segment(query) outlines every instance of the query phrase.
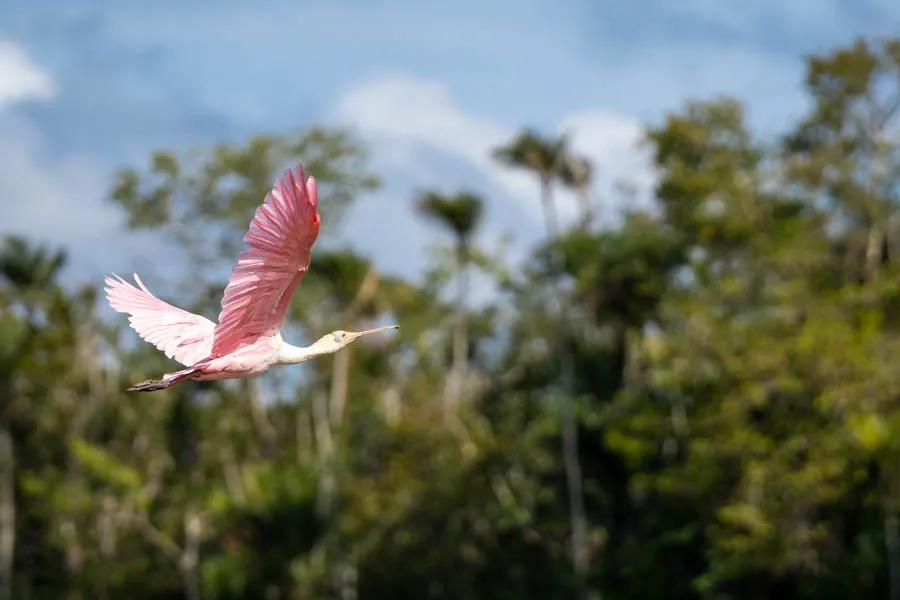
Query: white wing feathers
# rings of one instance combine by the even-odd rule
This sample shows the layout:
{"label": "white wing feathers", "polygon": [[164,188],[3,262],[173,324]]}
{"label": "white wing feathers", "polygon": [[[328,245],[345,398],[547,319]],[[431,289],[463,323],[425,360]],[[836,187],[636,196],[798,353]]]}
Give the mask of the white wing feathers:
{"label": "white wing feathers", "polygon": [[131,326],[141,337],[171,358],[187,366],[191,366],[210,355],[214,336],[215,324],[206,318],[173,306],[154,296],[144,285],[140,278],[135,274],[136,287],[117,275],[105,279],[107,300],[113,309],[130,315],[129,321]]}

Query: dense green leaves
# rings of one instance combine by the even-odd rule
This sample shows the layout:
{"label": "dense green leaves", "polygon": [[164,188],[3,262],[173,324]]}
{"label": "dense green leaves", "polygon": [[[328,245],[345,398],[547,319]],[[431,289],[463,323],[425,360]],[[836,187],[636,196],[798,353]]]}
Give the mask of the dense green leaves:
{"label": "dense green leaves", "polygon": [[483,200],[476,195],[466,192],[461,192],[451,196],[447,196],[434,192],[423,193],[419,201],[419,208],[425,215],[449,228],[462,243],[470,238],[479,222],[483,211]]}
{"label": "dense green leaves", "polygon": [[[61,288],[56,280],[65,255],[13,237],[0,244],[0,564],[10,597],[158,598],[520,598],[577,597],[643,598],[896,597],[900,592],[900,294],[897,111],[900,106],[900,41],[856,44],[809,61],[810,111],[783,139],[757,139],[747,127],[738,101],[694,101],[648,132],[658,173],[657,205],[604,230],[592,226],[587,195],[594,174],[588,158],[572,155],[564,140],[523,131],[496,158],[537,175],[551,233],[523,266],[506,264],[478,248],[478,226],[486,198],[424,192],[415,204],[453,236],[439,264],[422,285],[382,273],[376,259],[326,245],[319,247],[288,318],[286,337],[307,337],[379,321],[400,323],[401,331],[296,369],[276,369],[254,381],[186,384],[148,398],[123,394],[126,385],[173,366],[148,345],[133,345],[122,318],[111,323],[92,289]],[[314,128],[293,138],[262,136],[189,154],[159,151],[144,170],[122,170],[111,193],[134,227],[159,227],[188,252],[217,267],[230,262],[250,215],[282,166],[300,157],[322,185],[323,205],[339,211],[376,183],[357,144],[346,133]],[[196,269],[178,302],[214,313],[222,269]],[[582,220],[568,229],[557,223],[551,194],[558,183],[584,195]],[[499,284],[494,306],[473,307],[465,274],[476,267]],[[580,469],[583,516],[574,517],[572,468]],[[326,213],[323,240],[333,234],[334,212]],[[572,534],[582,517],[581,549]]]}

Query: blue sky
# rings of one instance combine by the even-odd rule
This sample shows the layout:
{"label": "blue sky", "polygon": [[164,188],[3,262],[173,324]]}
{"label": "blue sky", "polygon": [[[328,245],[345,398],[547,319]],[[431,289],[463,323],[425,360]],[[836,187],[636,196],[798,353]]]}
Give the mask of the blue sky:
{"label": "blue sky", "polygon": [[[744,2],[704,0],[626,2],[480,1],[214,2],[157,0],[153,2],[33,0],[0,3],[0,157],[0,233],[15,231],[70,249],[72,280],[93,281],[103,272],[140,270],[149,282],[178,266],[180,257],[153,236],[123,233],[121,216],[105,198],[116,167],[143,164],[149,152],[158,148],[188,150],[261,132],[293,132],[316,122],[353,126],[366,142],[386,186],[359,201],[345,222],[328,230],[328,237],[372,254],[384,269],[415,277],[428,262],[427,248],[445,239],[410,211],[414,191],[426,186],[451,191],[463,186],[485,193],[490,202],[481,242],[492,248],[511,235],[513,256],[541,234],[539,209],[531,181],[493,165],[487,152],[525,124],[551,132],[571,131],[575,145],[595,159],[600,175],[595,195],[608,222],[625,203],[615,191],[617,182],[630,181],[639,190],[632,202],[645,202],[654,181],[645,150],[637,146],[643,124],[656,122],[689,99],[728,94],[746,101],[752,126],[763,135],[780,132],[804,110],[803,58],[861,37],[900,32],[900,3],[884,1],[791,0]],[[564,195],[560,200],[564,214],[573,214],[573,202]],[[389,228],[372,226],[381,219]]]}

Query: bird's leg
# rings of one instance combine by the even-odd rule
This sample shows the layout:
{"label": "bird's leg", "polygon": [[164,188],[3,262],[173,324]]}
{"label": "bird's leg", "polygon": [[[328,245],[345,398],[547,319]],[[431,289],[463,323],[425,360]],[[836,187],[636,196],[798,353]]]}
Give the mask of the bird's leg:
{"label": "bird's leg", "polygon": [[196,366],[172,373],[165,374],[161,379],[155,380],[149,380],[136,384],[127,390],[132,391],[147,392],[156,391],[167,388],[183,380],[188,379],[194,374],[201,370]]}
{"label": "bird's leg", "polygon": [[148,380],[134,385],[128,388],[127,391],[149,392],[156,391],[169,387],[169,382],[163,379],[157,380]]}

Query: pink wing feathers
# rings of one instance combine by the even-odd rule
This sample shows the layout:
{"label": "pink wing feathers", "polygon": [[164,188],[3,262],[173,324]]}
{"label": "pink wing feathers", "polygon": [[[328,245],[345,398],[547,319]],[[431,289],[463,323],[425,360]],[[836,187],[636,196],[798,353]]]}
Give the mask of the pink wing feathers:
{"label": "pink wing feathers", "polygon": [[116,275],[105,279],[107,300],[113,309],[130,315],[129,322],[133,329],[145,340],[153,344],[167,356],[187,366],[191,366],[209,355],[212,347],[215,324],[208,319],[173,306],[154,296],[144,285],[136,273],[134,277],[138,288]]}
{"label": "pink wing feathers", "polygon": [[302,164],[281,176],[256,212],[244,241],[249,248],[239,255],[223,297],[219,323],[215,328],[211,357],[227,355],[242,346],[279,330],[293,293],[308,268],[312,246],[318,234],[320,221],[317,211],[317,190],[314,178],[306,179]]}

